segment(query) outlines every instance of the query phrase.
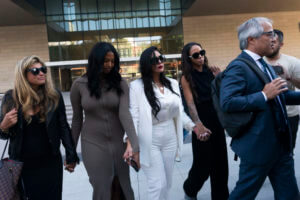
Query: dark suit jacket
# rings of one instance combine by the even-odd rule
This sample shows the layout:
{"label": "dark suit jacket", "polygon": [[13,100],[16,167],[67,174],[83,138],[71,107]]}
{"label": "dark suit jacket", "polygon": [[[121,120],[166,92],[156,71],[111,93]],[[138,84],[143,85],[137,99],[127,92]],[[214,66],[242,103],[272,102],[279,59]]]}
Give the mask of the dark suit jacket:
{"label": "dark suit jacket", "polygon": [[[281,108],[277,105],[274,100],[265,101],[262,91],[265,85],[251,69],[242,61],[233,60],[229,65],[224,72],[224,76],[221,83],[220,98],[220,104],[222,109],[227,112],[236,112],[249,111],[254,113],[254,118],[248,129],[243,132],[240,137],[233,139],[231,145],[234,152],[241,158],[253,163],[260,164],[264,164],[278,157],[282,146],[286,147],[286,150],[291,152],[291,134],[288,125],[285,133],[280,133],[276,124],[276,120],[275,116],[278,112],[282,113]],[[284,110],[284,115],[286,116],[285,104],[292,105],[300,104],[300,93],[298,92],[288,91],[280,95],[280,97]],[[248,59],[256,65],[255,61],[246,53],[242,52],[238,57]],[[277,77],[271,66],[269,68],[273,78]]]}
{"label": "dark suit jacket", "polygon": [[[75,147],[74,142],[71,135],[71,131],[66,119],[65,106],[62,96],[60,92],[58,92],[60,96],[58,105],[56,109],[52,109],[51,111],[47,113],[46,122],[47,129],[47,133],[52,150],[53,155],[57,155],[60,154],[60,145],[62,141],[66,151],[66,159],[67,163],[79,162]],[[23,136],[23,120],[24,120],[21,106],[18,110],[18,121],[14,126],[9,129],[9,134],[5,133],[0,130],[0,139],[10,139],[9,152],[9,157],[12,159],[19,160],[21,155]],[[12,109],[14,104],[12,96],[12,90],[9,90],[4,96],[2,100],[0,121],[1,123],[4,117],[3,112],[5,106],[7,111]]]}

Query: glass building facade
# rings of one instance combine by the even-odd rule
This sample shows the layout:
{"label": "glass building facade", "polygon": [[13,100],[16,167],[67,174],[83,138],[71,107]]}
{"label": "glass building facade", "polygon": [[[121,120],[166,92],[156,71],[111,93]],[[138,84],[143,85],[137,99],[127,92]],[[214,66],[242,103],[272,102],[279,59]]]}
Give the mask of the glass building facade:
{"label": "glass building facade", "polygon": [[[114,45],[121,57],[121,75],[129,80],[139,77],[138,68],[138,58],[144,49],[150,46],[156,46],[162,50],[163,54],[172,55],[180,53],[183,46],[182,15],[185,10],[194,2],[190,0],[46,0],[42,1],[28,0],[27,2],[39,9],[44,14],[47,27],[50,61],[59,61],[82,60],[87,59],[90,51],[94,44],[100,41],[110,42]],[[61,90],[69,90],[73,80],[85,72],[85,65],[67,66],[53,66],[51,70],[55,83]],[[178,75],[179,55],[176,56],[169,56],[166,63],[167,75],[175,77]]]}

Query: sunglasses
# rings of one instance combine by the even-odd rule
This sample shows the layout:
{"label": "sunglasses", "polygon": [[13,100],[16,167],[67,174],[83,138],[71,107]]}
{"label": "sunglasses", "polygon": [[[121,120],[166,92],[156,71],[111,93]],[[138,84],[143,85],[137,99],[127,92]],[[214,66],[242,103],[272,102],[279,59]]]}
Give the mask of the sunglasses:
{"label": "sunglasses", "polygon": [[195,59],[199,58],[199,55],[204,56],[205,56],[206,52],[204,49],[202,50],[201,50],[198,52],[194,53],[190,56],[188,57]]}
{"label": "sunglasses", "polygon": [[153,57],[150,59],[150,63],[153,65],[155,65],[159,63],[159,60],[162,64],[165,60],[165,57],[162,55],[161,55],[157,57]]}
{"label": "sunglasses", "polygon": [[35,76],[37,75],[41,72],[40,71],[44,73],[45,75],[47,72],[47,67],[43,66],[39,68],[30,68],[25,71],[30,72]]}
{"label": "sunglasses", "polygon": [[275,37],[275,32],[274,31],[271,31],[267,32],[263,32],[262,35],[265,35],[271,38]]}

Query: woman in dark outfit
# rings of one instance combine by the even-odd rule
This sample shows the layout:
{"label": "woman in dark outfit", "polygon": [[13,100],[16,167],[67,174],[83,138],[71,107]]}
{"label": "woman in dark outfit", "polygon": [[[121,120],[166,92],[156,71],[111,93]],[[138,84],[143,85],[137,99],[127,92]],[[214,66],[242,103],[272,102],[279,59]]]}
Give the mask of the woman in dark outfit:
{"label": "woman in dark outfit", "polygon": [[20,181],[24,182],[22,195],[25,199],[34,200],[58,200],[62,199],[62,184],[63,164],[60,152],[60,143],[62,142],[66,150],[66,157],[65,166],[66,170],[73,172],[76,164],[79,160],[75,150],[75,146],[71,134],[69,126],[66,119],[65,106],[61,94],[53,88],[50,76],[47,76],[47,69],[42,61],[36,56],[30,56],[23,59],[17,64],[15,72],[15,82],[14,89],[7,92],[2,99],[0,125],[0,138],[10,140],[9,155],[11,159],[23,161],[24,165],[22,171]]}
{"label": "woman in dark outfit", "polygon": [[192,136],[193,163],[188,176],[183,186],[185,193],[185,199],[196,199],[198,193],[206,180],[210,177],[211,185],[211,196],[212,200],[222,200],[228,199],[229,194],[228,189],[228,166],[226,142],[224,131],[218,119],[217,114],[213,106],[211,95],[211,82],[220,71],[218,67],[208,67],[208,61],[205,55],[205,49],[204,51],[199,43],[189,43],[182,49],[182,74],[181,83],[185,99],[188,107],[189,113],[194,123],[202,123],[204,128],[208,128],[211,132],[210,138],[206,141],[200,141],[194,133]]}

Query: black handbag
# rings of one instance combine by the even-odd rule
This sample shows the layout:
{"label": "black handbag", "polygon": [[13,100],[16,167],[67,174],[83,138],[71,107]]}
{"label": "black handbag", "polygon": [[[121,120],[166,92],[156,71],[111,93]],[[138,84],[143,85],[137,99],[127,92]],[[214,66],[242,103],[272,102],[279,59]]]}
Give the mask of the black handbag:
{"label": "black handbag", "polygon": [[8,140],[7,140],[1,157],[0,164],[0,200],[19,200],[20,196],[18,188],[18,183],[23,165],[23,162],[12,160],[8,158],[3,158],[8,144]]}

